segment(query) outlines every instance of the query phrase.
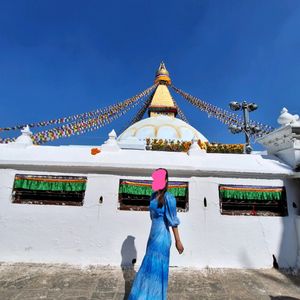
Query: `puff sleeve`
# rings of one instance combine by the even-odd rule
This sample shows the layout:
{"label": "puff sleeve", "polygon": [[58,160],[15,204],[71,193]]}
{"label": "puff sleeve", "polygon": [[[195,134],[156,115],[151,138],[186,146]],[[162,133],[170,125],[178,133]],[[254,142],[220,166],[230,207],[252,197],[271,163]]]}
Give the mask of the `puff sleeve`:
{"label": "puff sleeve", "polygon": [[180,221],[177,216],[176,205],[176,199],[172,194],[168,193],[166,193],[165,196],[165,202],[166,216],[167,224],[172,227],[177,227],[180,223]]}

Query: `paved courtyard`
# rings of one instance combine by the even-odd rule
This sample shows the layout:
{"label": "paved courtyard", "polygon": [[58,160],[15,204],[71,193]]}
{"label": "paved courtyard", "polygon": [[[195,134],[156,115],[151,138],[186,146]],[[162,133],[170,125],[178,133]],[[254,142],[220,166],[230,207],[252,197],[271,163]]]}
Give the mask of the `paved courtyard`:
{"label": "paved courtyard", "polygon": [[[107,267],[94,267],[82,268],[63,265],[28,264],[9,264],[1,263],[0,268],[0,300],[17,299],[21,300],[50,299],[74,300],[99,299],[126,299],[135,273],[134,269],[126,269]],[[207,269],[202,270],[171,268],[169,282],[169,299],[175,300],[194,299],[239,299],[248,300],[253,299],[300,300],[300,274],[296,275],[289,272],[280,272],[274,269],[262,270]]]}

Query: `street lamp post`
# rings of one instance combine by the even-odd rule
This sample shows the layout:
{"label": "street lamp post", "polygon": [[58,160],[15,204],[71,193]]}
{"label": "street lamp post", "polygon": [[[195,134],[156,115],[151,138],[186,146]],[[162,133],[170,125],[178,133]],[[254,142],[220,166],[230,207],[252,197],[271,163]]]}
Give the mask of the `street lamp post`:
{"label": "street lamp post", "polygon": [[235,101],[231,101],[229,105],[232,110],[234,111],[243,110],[243,125],[239,126],[234,124],[229,126],[230,131],[234,134],[242,132],[244,132],[245,136],[246,143],[245,144],[245,153],[249,154],[252,152],[252,148],[250,144],[250,138],[251,134],[255,134],[261,131],[260,127],[254,125],[250,125],[249,118],[249,112],[251,112],[257,109],[258,105],[254,103],[248,103],[244,100],[241,104]]}

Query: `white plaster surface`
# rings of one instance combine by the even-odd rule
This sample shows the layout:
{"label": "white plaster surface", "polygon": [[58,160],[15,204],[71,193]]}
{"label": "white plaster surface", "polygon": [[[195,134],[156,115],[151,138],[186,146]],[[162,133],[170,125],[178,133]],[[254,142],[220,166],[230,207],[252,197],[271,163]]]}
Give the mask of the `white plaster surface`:
{"label": "white plaster surface", "polygon": [[288,164],[294,169],[300,167],[300,125],[295,126],[291,123],[275,130],[266,135],[262,136],[256,140],[263,145],[267,149],[269,154],[275,155]]}
{"label": "white plaster surface", "polygon": [[29,127],[27,124],[21,131],[22,134],[17,138],[15,142],[16,144],[27,145],[33,145],[32,139],[31,138],[32,132],[31,132]]}
{"label": "white plaster surface", "polygon": [[29,168],[40,166],[50,166],[63,168],[68,167],[74,167],[78,173],[81,169],[85,171],[100,171],[103,169],[111,169],[125,170],[134,169],[135,174],[138,171],[149,175],[149,171],[162,166],[177,174],[184,173],[188,176],[193,176],[207,173],[226,174],[242,174],[243,176],[264,174],[268,176],[278,175],[279,176],[288,176],[294,174],[292,168],[276,157],[271,155],[265,155],[257,153],[249,155],[237,154],[228,154],[208,153],[204,156],[189,156],[185,153],[173,152],[151,151],[127,150],[121,150],[117,152],[102,152],[96,155],[91,155],[91,149],[98,146],[29,146],[25,148],[17,148],[13,147],[9,144],[0,144],[0,167],[25,166]]}
{"label": "white plaster surface", "polygon": [[[292,201],[296,201],[294,192],[295,188],[292,181],[285,183],[279,179],[246,179],[211,177],[192,177],[188,178],[173,177],[169,180],[189,180],[189,212],[178,213],[181,223],[179,229],[185,250],[183,255],[177,255],[173,241],[170,266],[199,267],[262,268],[272,267],[272,255],[275,255],[280,265],[284,267],[292,267],[296,265],[297,251],[297,237],[295,229],[293,208],[291,206]],[[0,261],[13,262],[48,262],[77,264],[81,265],[96,264],[117,266],[121,264],[122,258],[121,254],[122,244],[129,235],[135,237],[135,245],[137,253],[137,264],[140,264],[143,257],[150,228],[149,212],[125,211],[118,210],[118,187],[119,179],[125,177],[118,174],[114,175],[102,174],[83,174],[88,176],[87,188],[83,207],[18,204],[11,203],[11,194],[15,173],[22,173],[21,170],[6,169],[0,171]],[[247,184],[280,186],[284,184],[288,187],[289,217],[273,217],[223,216],[219,212],[218,184]],[[208,205],[204,208],[203,201],[206,196]],[[99,204],[99,197],[103,196],[103,203]],[[140,179],[152,179],[149,177],[140,177]],[[127,176],[124,178],[137,178]]]}
{"label": "white plaster surface", "polygon": [[[81,264],[120,265],[122,260],[121,249],[127,236],[133,236],[137,253],[137,263],[140,264],[144,254],[150,227],[149,212],[125,211],[118,210],[118,189],[119,179],[126,178],[151,179],[150,174],[157,167],[166,167],[170,172],[170,180],[183,180],[189,182],[189,212],[179,213],[181,222],[180,231],[185,248],[184,255],[178,255],[173,245],[171,255],[170,266],[199,267],[264,268],[272,266],[274,254],[281,267],[292,267],[296,265],[298,247],[293,204],[294,201],[300,208],[298,180],[288,179],[296,173],[290,167],[275,157],[258,153],[250,155],[226,154],[208,154],[201,156],[190,156],[185,153],[179,153],[152,151],[122,150],[115,152],[102,152],[96,155],[91,155],[91,146],[32,146],[17,148],[10,145],[0,145],[0,261],[15,262],[47,262]],[[40,205],[12,204],[11,196],[15,173],[83,175],[88,177],[87,188],[83,207]],[[276,217],[222,216],[219,209],[218,184],[234,184],[280,186],[285,185],[287,189],[289,212],[288,217]],[[127,259],[135,252],[127,249]],[[203,201],[206,196],[208,206],[204,208]],[[99,204],[99,197],[103,196],[103,203]]]}
{"label": "white plaster surface", "polygon": [[166,116],[161,115],[159,116],[151,117],[143,119],[135,123],[128,128],[119,136],[118,140],[121,141],[133,136],[143,140],[147,138],[170,139],[174,140],[178,140],[189,141],[195,136],[202,141],[207,141],[207,138],[196,129],[190,125],[183,121],[177,118]]}

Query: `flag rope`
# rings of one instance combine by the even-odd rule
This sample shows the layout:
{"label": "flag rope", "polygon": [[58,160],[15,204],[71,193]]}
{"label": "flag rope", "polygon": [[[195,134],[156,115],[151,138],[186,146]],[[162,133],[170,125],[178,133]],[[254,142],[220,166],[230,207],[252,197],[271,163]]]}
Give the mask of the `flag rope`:
{"label": "flag rope", "polygon": [[[208,115],[214,117],[224,124],[229,125],[235,125],[243,127],[245,122],[236,114],[226,110],[213,105],[202,100],[189,94],[178,88],[173,85],[171,85],[174,91],[185,99],[190,103],[202,111],[206,112]],[[270,133],[274,129],[268,125],[265,125],[255,121],[250,120],[250,126],[258,126],[262,130],[258,133],[253,133],[252,136],[257,137]]]}

